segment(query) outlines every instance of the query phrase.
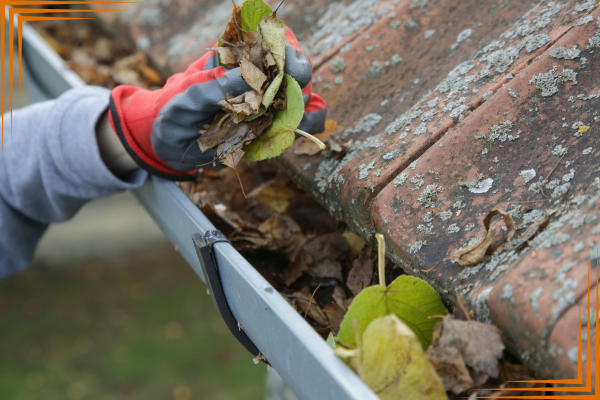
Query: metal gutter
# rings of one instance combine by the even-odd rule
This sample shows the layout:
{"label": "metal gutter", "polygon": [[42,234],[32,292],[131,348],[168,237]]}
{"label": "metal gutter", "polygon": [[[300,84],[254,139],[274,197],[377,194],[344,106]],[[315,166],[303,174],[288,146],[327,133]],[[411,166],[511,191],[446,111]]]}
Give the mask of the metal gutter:
{"label": "metal gutter", "polygon": [[[217,243],[215,249],[226,297],[233,314],[242,325],[246,333],[297,396],[299,399],[364,400],[374,400],[379,399],[343,362],[334,355],[333,351],[312,328],[242,256],[229,243]],[[133,192],[182,255],[203,281],[205,280],[191,238],[194,233],[204,233],[215,228],[203,214],[173,182],[151,176],[142,187]],[[32,97],[37,101],[56,97],[68,89],[84,85],[83,81],[72,71],[67,69],[64,62],[28,24],[23,23],[23,53],[29,75],[33,77],[31,84]]]}

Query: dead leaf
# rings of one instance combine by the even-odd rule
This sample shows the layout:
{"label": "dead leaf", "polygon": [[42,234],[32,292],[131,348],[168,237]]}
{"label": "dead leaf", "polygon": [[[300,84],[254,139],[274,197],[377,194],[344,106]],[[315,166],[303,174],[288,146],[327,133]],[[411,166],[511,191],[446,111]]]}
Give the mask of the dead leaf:
{"label": "dead leaf", "polygon": [[260,95],[264,94],[263,87],[265,82],[267,82],[267,78],[263,72],[257,67],[253,63],[247,55],[242,61],[240,68],[241,73],[244,80]]}
{"label": "dead leaf", "polygon": [[225,111],[237,114],[242,114],[250,116],[257,113],[261,105],[262,100],[262,96],[258,93],[253,90],[244,93],[236,97],[220,101],[218,105],[221,105]]}
{"label": "dead leaf", "polygon": [[222,64],[226,64],[224,65],[235,67],[238,62],[237,58],[230,47],[218,47],[210,50],[215,50],[219,55]]}
{"label": "dead leaf", "polygon": [[513,238],[516,232],[516,227],[512,218],[509,214],[503,211],[497,210],[491,210],[486,216],[483,222],[484,226],[487,232],[489,229],[490,223],[492,219],[495,215],[500,215],[503,217],[505,225],[507,229],[507,235],[505,239],[501,242],[489,249],[490,254],[497,250],[502,251],[506,242],[510,242]]}
{"label": "dead leaf", "polygon": [[238,163],[242,158],[244,154],[244,152],[240,147],[220,160],[223,164],[235,170]]}
{"label": "dead leaf", "polygon": [[325,130],[323,133],[330,135],[334,135],[340,131],[344,129],[344,128],[339,125],[333,120],[326,120],[325,123]]}
{"label": "dead leaf", "polygon": [[527,366],[523,364],[515,364],[508,362],[505,358],[499,362],[499,379],[503,382],[507,382],[521,380],[530,380],[534,379],[534,375],[532,370]]}
{"label": "dead leaf", "polygon": [[446,259],[452,260],[458,262],[460,265],[465,267],[477,265],[483,261],[488,248],[492,243],[496,230],[492,229],[487,232],[485,237],[476,243],[459,250]]}
{"label": "dead leaf", "polygon": [[214,122],[211,125],[206,127],[207,129],[201,132],[201,137],[197,141],[201,151],[203,152],[216,146],[219,141],[228,134],[230,133],[230,130],[235,129],[235,126],[232,124],[223,123],[229,115],[222,113],[220,113],[215,116]]}
{"label": "dead leaf", "polygon": [[[306,138],[301,138],[297,140],[299,144],[294,148],[294,153],[298,155],[308,155],[310,156],[318,154],[321,150],[313,141]],[[325,142],[330,135],[323,133],[312,135],[323,142]]]}
{"label": "dead leaf", "polygon": [[[512,218],[508,213],[498,210],[493,210],[488,212],[482,223],[486,230],[486,236],[482,239],[472,245],[463,248],[457,251],[450,256],[441,260],[432,269],[422,271],[426,273],[433,271],[443,260],[451,260],[457,262],[464,267],[470,267],[482,263],[486,254],[490,254],[497,250],[503,250],[506,242],[512,240],[516,232],[516,227]],[[490,222],[495,215],[502,215],[507,229],[506,237],[502,237],[499,241],[494,242],[495,229],[490,229]]]}
{"label": "dead leaf", "polygon": [[[87,68],[95,68],[97,64],[96,60],[86,51],[82,49],[74,49],[71,54],[71,58],[70,62],[82,67]],[[115,63],[118,65],[120,62]]]}
{"label": "dead leaf", "polygon": [[[445,390],[451,390],[457,394],[469,388],[470,384],[477,385],[491,377],[496,379],[499,375],[498,360],[502,358],[502,353],[505,347],[499,331],[495,326],[472,321],[461,321],[448,316],[434,327],[433,341],[426,353],[444,383]],[[467,376],[463,364],[472,369],[474,373]],[[473,376],[477,377],[477,382],[473,380]]]}
{"label": "dead leaf", "polygon": [[309,274],[316,277],[327,278],[335,278],[342,282],[343,280],[342,271],[342,267],[339,261],[332,260],[328,258],[326,258],[314,263],[316,264],[313,267],[309,269]]}
{"label": "dead leaf", "polygon": [[97,39],[94,45],[93,54],[97,59],[103,62],[108,62],[112,61],[112,48],[111,39],[104,37],[102,37]]}
{"label": "dead leaf", "polygon": [[332,297],[338,306],[339,305],[345,313],[348,309],[349,303],[346,297],[346,294],[344,290],[341,286],[337,285],[334,289],[332,296]]}
{"label": "dead leaf", "polygon": [[330,137],[328,142],[330,146],[331,151],[336,152],[342,152],[343,150],[342,146],[338,143],[334,140],[336,139]]}
{"label": "dead leaf", "polygon": [[165,82],[161,75],[154,69],[145,64],[139,66],[139,71],[143,78],[147,80],[151,86],[162,86]]}
{"label": "dead leaf", "polygon": [[535,222],[528,227],[520,238],[520,242],[515,247],[516,250],[520,250],[526,246],[528,242],[534,238],[541,231],[547,227],[550,222],[550,217],[545,219],[539,220]]}
{"label": "dead leaf", "polygon": [[234,229],[235,231],[240,232],[244,230],[246,226],[245,222],[238,214],[227,209],[226,205],[220,204],[209,204],[208,206],[213,210],[215,214],[219,216],[222,220]]}
{"label": "dead leaf", "polygon": [[353,140],[349,138],[335,136],[331,135],[328,140],[329,147],[332,152],[332,157],[339,158],[347,153],[349,149],[353,144]]}
{"label": "dead leaf", "polygon": [[365,287],[369,286],[372,279],[372,269],[371,248],[368,246],[364,246],[359,256],[352,263],[352,267],[350,270],[346,284],[351,291],[356,297]]}
{"label": "dead leaf", "polygon": [[[294,300],[299,309],[302,311],[302,316],[308,312],[308,316],[312,318],[315,322],[323,327],[329,326],[329,321],[327,317],[321,308],[316,304],[314,300],[310,302],[311,295],[309,294],[307,289],[306,291],[293,293],[292,295],[288,296],[288,298]],[[310,309],[308,308],[310,303]]]}
{"label": "dead leaf", "polygon": [[271,52],[269,51],[268,51],[265,56],[264,60],[264,64],[267,69],[271,69],[276,67],[277,65],[275,60]]}
{"label": "dead leaf", "polygon": [[238,149],[240,149],[257,137],[269,126],[272,120],[272,114],[263,114],[263,115],[251,121],[246,121],[236,124],[230,121],[226,124],[231,124],[231,128],[224,128],[229,132],[218,141],[215,150],[215,156],[218,160],[224,158]]}
{"label": "dead leaf", "polygon": [[346,239],[349,247],[348,256],[351,261],[355,258],[358,257],[364,247],[366,243],[362,238],[357,235],[351,230],[348,229],[343,232],[342,236]]}
{"label": "dead leaf", "polygon": [[300,250],[306,241],[301,229],[295,221],[286,215],[275,215],[262,223],[257,229],[269,240],[269,245],[268,249],[273,250],[280,250],[285,253],[293,263]]}
{"label": "dead leaf", "polygon": [[238,5],[234,3],[231,18],[227,25],[226,29],[223,35],[223,40],[227,42],[234,43],[242,40],[243,36],[241,28],[241,12],[242,6]]}
{"label": "dead leaf", "polygon": [[345,313],[343,309],[336,303],[333,302],[328,304],[322,309],[328,320],[329,326],[336,335],[339,331],[341,322]]}
{"label": "dead leaf", "polygon": [[289,286],[295,282],[304,272],[308,270],[308,265],[313,262],[312,257],[307,253],[301,250],[299,254],[289,267],[284,270],[282,275],[283,283],[287,286]]}
{"label": "dead leaf", "polygon": [[288,186],[273,185],[269,182],[266,182],[258,187],[248,194],[248,198],[255,198],[262,204],[267,206],[275,212],[278,213],[285,213],[289,205],[290,198],[296,191]]}
{"label": "dead leaf", "polygon": [[439,322],[434,329],[433,338],[433,342],[426,352],[426,356],[431,363],[442,380],[445,390],[458,394],[475,386],[468,369],[459,350],[454,347],[442,347],[438,344],[443,324]]}
{"label": "dead leaf", "polygon": [[316,263],[326,258],[338,261],[342,259],[346,254],[348,250],[348,245],[344,237],[338,233],[332,233],[330,234],[325,234],[311,240],[306,244],[305,249],[313,258]]}

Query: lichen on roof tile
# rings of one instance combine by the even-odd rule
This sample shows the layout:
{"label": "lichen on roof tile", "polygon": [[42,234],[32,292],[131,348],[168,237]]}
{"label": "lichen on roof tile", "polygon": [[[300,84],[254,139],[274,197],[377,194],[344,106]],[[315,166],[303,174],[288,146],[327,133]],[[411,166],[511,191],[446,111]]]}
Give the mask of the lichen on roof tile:
{"label": "lichen on roof tile", "polygon": [[575,44],[572,48],[568,50],[561,46],[557,47],[551,51],[550,51],[549,55],[554,58],[561,59],[565,59],[572,60],[579,57],[580,53],[580,50],[578,50],[576,45]]}

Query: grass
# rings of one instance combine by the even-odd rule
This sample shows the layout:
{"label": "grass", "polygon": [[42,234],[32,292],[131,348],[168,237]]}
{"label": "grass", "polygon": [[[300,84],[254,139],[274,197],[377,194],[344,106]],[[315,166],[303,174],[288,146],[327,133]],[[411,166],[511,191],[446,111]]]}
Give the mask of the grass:
{"label": "grass", "polygon": [[252,356],[231,335],[215,309],[204,285],[182,258],[170,248],[149,249],[143,253],[108,260],[83,262],[59,267],[33,265],[21,273],[0,283],[0,398],[10,400],[48,400],[79,399],[102,400],[142,400],[163,399],[182,400],[205,399],[218,400],[241,399],[262,399],[266,369],[264,365],[253,365]]}

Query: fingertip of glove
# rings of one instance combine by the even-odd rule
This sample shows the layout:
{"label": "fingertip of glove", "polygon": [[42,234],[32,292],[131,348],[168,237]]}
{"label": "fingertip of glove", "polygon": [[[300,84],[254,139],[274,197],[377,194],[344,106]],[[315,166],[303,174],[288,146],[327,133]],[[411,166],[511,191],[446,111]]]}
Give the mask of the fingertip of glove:
{"label": "fingertip of glove", "polygon": [[306,54],[299,54],[297,50],[290,44],[286,42],[286,55],[285,72],[294,78],[299,84],[301,88],[305,88],[310,82],[312,78],[312,68],[309,60]]}

